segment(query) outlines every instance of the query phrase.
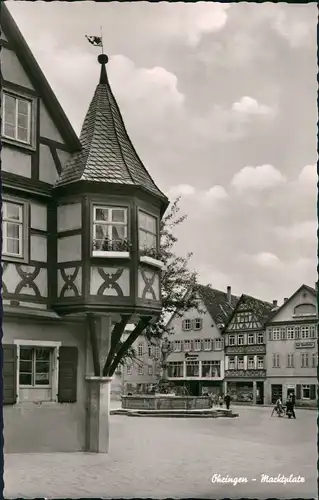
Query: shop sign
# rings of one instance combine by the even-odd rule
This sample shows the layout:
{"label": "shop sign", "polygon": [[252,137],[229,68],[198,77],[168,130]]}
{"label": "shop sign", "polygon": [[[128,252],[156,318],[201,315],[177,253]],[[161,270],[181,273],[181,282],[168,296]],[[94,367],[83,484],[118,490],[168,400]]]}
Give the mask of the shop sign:
{"label": "shop sign", "polygon": [[315,342],[313,341],[302,341],[300,342],[296,342],[295,347],[300,349],[305,348],[311,348],[315,347]]}

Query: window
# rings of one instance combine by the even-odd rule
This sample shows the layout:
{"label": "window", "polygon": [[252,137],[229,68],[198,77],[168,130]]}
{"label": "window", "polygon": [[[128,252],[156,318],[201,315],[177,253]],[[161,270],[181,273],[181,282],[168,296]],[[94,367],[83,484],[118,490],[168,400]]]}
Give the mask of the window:
{"label": "window", "polygon": [[310,338],[310,335],[309,326],[302,326],[301,329],[301,339],[306,339]]}
{"label": "window", "polygon": [[289,368],[293,368],[294,366],[294,354],[288,354],[287,357],[287,367]]}
{"label": "window", "polygon": [[280,355],[278,354],[273,354],[273,368],[279,368],[280,366]]}
{"label": "window", "polygon": [[280,328],[273,328],[273,340],[280,340],[281,336],[280,335]]}
{"label": "window", "polygon": [[200,339],[196,339],[195,342],[195,351],[200,351],[201,349],[201,341]]}
{"label": "window", "polygon": [[294,340],[294,327],[287,327],[287,340]]}
{"label": "window", "polygon": [[235,344],[235,336],[233,335],[229,335],[229,346],[234,346]]}
{"label": "window", "polygon": [[7,201],[3,201],[3,224],[2,228],[3,234],[3,255],[22,258],[24,253],[24,237],[23,233],[24,217],[24,206],[25,205]]}
{"label": "window", "polygon": [[314,325],[310,325],[309,328],[310,332],[310,336],[311,338],[315,338],[317,337],[316,333],[317,331],[317,327]]}
{"label": "window", "polygon": [[238,356],[237,361],[237,365],[238,369],[244,369],[244,357]]}
{"label": "window", "polygon": [[168,377],[177,378],[182,378],[183,376],[183,362],[177,361],[179,362],[169,362],[167,366],[168,370]]}
{"label": "window", "polygon": [[142,211],[139,211],[139,246],[141,250],[146,249],[157,249],[157,220],[155,217],[148,214]]}
{"label": "window", "polygon": [[127,220],[127,209],[120,207],[94,206],[93,209],[93,251],[128,251],[127,236],[127,229],[128,225]]}
{"label": "window", "polygon": [[214,344],[215,350],[221,350],[222,348],[222,340],[224,339],[217,338],[216,340],[215,338]]}
{"label": "window", "polygon": [[255,335],[253,334],[248,334],[248,344],[250,344],[250,345],[255,343]]}
{"label": "window", "polygon": [[159,347],[157,346],[155,346],[154,351],[154,355],[155,359],[158,359],[159,357]]}
{"label": "window", "polygon": [[304,399],[310,399],[310,385],[302,385],[301,388],[301,398]]}
{"label": "window", "polygon": [[316,314],[316,306],[313,304],[300,304],[296,306],[294,310],[294,315],[297,316],[315,316]]}
{"label": "window", "polygon": [[31,143],[31,101],[5,93],[3,94],[3,110],[2,133],[3,137],[9,138],[22,143],[29,144]]}
{"label": "window", "polygon": [[317,367],[318,363],[318,353],[313,353],[312,356],[312,365],[315,369]]}
{"label": "window", "polygon": [[264,357],[262,356],[258,356],[257,359],[257,369],[264,369]]}
{"label": "window", "polygon": [[230,370],[234,370],[235,368],[235,357],[229,357],[228,360],[228,369]]}
{"label": "window", "polygon": [[301,356],[301,366],[302,368],[306,368],[309,367],[309,354],[307,353],[302,353]]}
{"label": "window", "polygon": [[152,357],[153,355],[153,351],[154,349],[152,345],[148,345],[148,357]]}
{"label": "window", "polygon": [[53,349],[48,347],[34,347],[36,348],[20,346],[19,375],[19,386],[25,386],[32,387],[42,386],[51,387],[51,369]]}
{"label": "window", "polygon": [[209,378],[220,377],[220,361],[202,361],[202,375],[200,375],[204,378]]}
{"label": "window", "polygon": [[181,341],[177,340],[179,341],[174,341],[174,351],[177,352],[181,351]]}
{"label": "window", "polygon": [[211,350],[211,339],[204,339],[204,350],[207,351]]}
{"label": "window", "polygon": [[253,355],[252,357],[248,357],[248,369],[254,369],[255,367],[255,363]]}
{"label": "window", "polygon": [[184,340],[184,351],[190,351],[191,347],[190,340]]}
{"label": "window", "polygon": [[138,375],[143,375],[144,373],[144,367],[143,365],[139,365],[138,368]]}
{"label": "window", "polygon": [[182,329],[185,331],[189,331],[191,328],[191,323],[190,319],[186,319],[182,321]]}
{"label": "window", "polygon": [[239,334],[238,337],[238,345],[243,345],[244,343],[244,336],[243,334]]}
{"label": "window", "polygon": [[143,348],[143,343],[139,343],[138,346],[138,356],[143,356],[144,349]]}
{"label": "window", "polygon": [[186,377],[199,377],[199,361],[186,361]]}
{"label": "window", "polygon": [[200,318],[196,318],[194,321],[194,330],[198,330],[202,329],[202,319]]}
{"label": "window", "polygon": [[130,363],[131,364],[127,364],[126,369],[126,371],[127,375],[131,375],[132,373],[132,364]]}
{"label": "window", "polygon": [[263,344],[264,342],[264,334],[262,333],[258,333],[257,338],[257,343],[259,344]]}
{"label": "window", "polygon": [[148,368],[148,375],[153,375],[153,367],[149,365]]}

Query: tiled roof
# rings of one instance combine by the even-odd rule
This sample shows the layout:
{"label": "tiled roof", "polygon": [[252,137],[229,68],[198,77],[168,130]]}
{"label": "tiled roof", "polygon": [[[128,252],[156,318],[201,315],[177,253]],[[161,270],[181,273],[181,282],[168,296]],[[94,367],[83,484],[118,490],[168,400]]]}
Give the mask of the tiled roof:
{"label": "tiled roof", "polygon": [[210,286],[198,285],[198,291],[199,295],[203,301],[207,310],[216,324],[225,324],[233,312],[239,299],[239,298],[231,294],[231,304],[228,302],[227,293],[221,291],[216,289],[211,288]]}
{"label": "tiled roof", "polygon": [[102,65],[101,79],[97,87],[85,118],[80,137],[83,150],[71,156],[63,169],[60,177],[57,182],[57,186],[68,184],[80,180],[140,186],[153,194],[166,199],[165,195],[159,190],[142,163],[129,138],[118,106],[109,84],[106,74],[104,65]]}

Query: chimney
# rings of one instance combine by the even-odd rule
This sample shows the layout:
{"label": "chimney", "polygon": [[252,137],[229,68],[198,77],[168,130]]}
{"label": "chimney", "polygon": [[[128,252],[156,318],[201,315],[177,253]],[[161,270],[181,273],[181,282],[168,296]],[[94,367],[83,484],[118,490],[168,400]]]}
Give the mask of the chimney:
{"label": "chimney", "polygon": [[276,307],[277,307],[278,301],[277,300],[273,300],[273,306]]}
{"label": "chimney", "polygon": [[232,304],[231,297],[231,286],[227,286],[227,300],[230,306]]}
{"label": "chimney", "polygon": [[284,299],[284,303],[285,303],[289,300],[288,299],[286,296]]}

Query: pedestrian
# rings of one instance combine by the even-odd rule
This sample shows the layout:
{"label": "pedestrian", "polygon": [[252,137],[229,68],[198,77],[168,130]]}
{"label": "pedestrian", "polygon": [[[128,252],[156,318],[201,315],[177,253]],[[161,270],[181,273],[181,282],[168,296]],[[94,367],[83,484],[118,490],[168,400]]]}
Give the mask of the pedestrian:
{"label": "pedestrian", "polygon": [[219,397],[219,404],[221,408],[223,405],[223,396],[222,393]]}
{"label": "pedestrian", "polygon": [[291,402],[291,410],[293,418],[296,419],[294,407],[295,407],[295,393],[293,392],[290,398]]}
{"label": "pedestrian", "polygon": [[231,398],[229,394],[226,394],[225,398],[224,398],[226,406],[226,409],[229,410],[230,406]]}

